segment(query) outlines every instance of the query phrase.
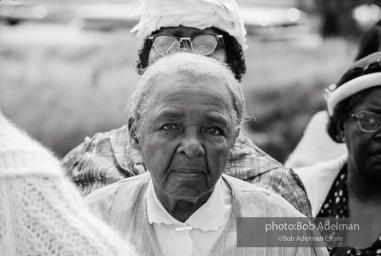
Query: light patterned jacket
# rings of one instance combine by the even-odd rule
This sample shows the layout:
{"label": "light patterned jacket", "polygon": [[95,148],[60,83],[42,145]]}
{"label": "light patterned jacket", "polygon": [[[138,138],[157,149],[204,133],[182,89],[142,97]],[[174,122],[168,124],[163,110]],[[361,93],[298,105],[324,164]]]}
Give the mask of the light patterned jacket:
{"label": "light patterned jacket", "polygon": [[[113,228],[119,231],[122,237],[134,247],[138,255],[154,255],[161,256],[162,254],[152,225],[148,222],[146,198],[146,193],[151,177],[149,173],[140,175],[122,180],[116,183],[98,190],[86,197],[85,200],[93,213],[101,218]],[[292,247],[237,247],[237,217],[305,217],[294,208],[285,200],[281,197],[269,191],[226,175],[222,175],[223,180],[230,188],[232,195],[232,213],[225,229],[221,236],[215,245],[210,255],[285,255],[298,255],[302,256],[315,255],[329,255],[325,247],[300,247],[296,246]],[[257,236],[267,236],[262,233]]]}

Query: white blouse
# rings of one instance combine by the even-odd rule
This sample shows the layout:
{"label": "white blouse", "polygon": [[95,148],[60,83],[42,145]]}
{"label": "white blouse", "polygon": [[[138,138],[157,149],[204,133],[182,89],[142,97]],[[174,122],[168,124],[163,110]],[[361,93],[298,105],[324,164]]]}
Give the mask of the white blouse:
{"label": "white blouse", "polygon": [[220,178],[216,184],[213,192],[207,202],[203,205],[183,223],[173,218],[166,210],[156,196],[151,179],[149,183],[147,193],[147,211],[149,224],[152,224],[161,250],[164,255],[175,255],[194,256],[209,255],[217,241],[222,234],[229,220],[232,209],[232,198],[231,191],[228,185]]}

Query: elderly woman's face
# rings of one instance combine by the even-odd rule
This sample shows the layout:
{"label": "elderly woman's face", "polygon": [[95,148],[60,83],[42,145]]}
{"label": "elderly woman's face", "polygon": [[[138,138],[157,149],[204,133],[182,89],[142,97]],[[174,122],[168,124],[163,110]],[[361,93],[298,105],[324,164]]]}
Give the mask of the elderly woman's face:
{"label": "elderly woman's face", "polygon": [[[177,37],[189,38],[196,35],[203,34],[215,34],[215,35],[219,34],[217,30],[213,28],[207,28],[203,30],[198,29],[190,27],[179,26],[177,27],[166,27],[159,30],[160,31],[154,35],[162,34],[173,35]],[[219,39],[216,48],[208,57],[211,57],[221,62],[226,63],[227,57],[225,49],[221,39]],[[149,55],[149,63],[153,62],[161,56],[156,52],[153,43]],[[189,41],[185,40],[182,46],[183,50],[192,52],[191,47]]]}
{"label": "elderly woman's face", "polygon": [[[355,118],[348,117],[348,118],[344,123],[344,128],[345,142],[347,146],[349,154],[348,158],[349,164],[366,178],[374,179],[376,178],[381,179],[381,129],[372,133],[364,133],[359,127]],[[357,105],[352,111],[353,114],[362,111],[372,112],[381,115],[381,87],[376,87],[369,90],[364,96],[363,102]]]}
{"label": "elderly woman's face", "polygon": [[184,73],[177,76],[159,78],[155,84],[153,95],[158,100],[149,110],[142,128],[142,134],[139,140],[138,147],[143,156],[144,162],[151,175],[154,185],[157,194],[163,194],[170,198],[193,201],[212,192],[226,165],[233,142],[233,123],[229,110],[232,100],[227,88],[215,79],[207,78],[198,78]]}

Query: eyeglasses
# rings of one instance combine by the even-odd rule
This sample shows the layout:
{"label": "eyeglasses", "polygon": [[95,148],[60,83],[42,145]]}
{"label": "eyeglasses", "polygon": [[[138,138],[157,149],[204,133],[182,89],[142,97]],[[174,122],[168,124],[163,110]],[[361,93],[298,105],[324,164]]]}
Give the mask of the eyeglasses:
{"label": "eyeglasses", "polygon": [[380,59],[376,61],[367,65],[364,67],[355,67],[347,71],[342,77],[338,83],[339,84],[343,84],[353,79],[363,75],[368,74],[379,72],[381,72],[381,61]]}
{"label": "eyeglasses", "polygon": [[378,130],[381,126],[381,115],[371,112],[364,111],[360,111],[360,112],[354,114],[350,114],[353,118],[357,119],[357,121],[358,125],[361,130],[362,131],[366,133],[372,133]]}
{"label": "eyeglasses", "polygon": [[201,34],[195,35],[191,37],[177,37],[173,35],[159,34],[158,35],[150,36],[147,38],[153,41],[154,47],[157,53],[162,56],[169,53],[174,52],[179,50],[184,41],[188,41],[190,45],[193,52],[203,55],[209,55],[214,52],[218,44],[218,40],[223,38],[223,35],[209,34]]}

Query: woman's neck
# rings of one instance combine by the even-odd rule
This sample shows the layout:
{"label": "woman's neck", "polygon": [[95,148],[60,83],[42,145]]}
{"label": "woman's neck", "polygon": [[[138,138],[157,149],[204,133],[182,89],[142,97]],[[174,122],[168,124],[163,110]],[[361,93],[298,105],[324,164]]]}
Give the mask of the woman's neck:
{"label": "woman's neck", "polygon": [[348,178],[347,182],[348,192],[348,201],[349,217],[364,217],[369,218],[372,222],[372,241],[375,241],[380,236],[381,232],[381,190],[379,185],[375,187],[375,184],[369,184],[369,181],[355,174],[360,172],[354,172],[348,169]]}
{"label": "woman's neck", "polygon": [[205,204],[211,195],[213,191],[207,192],[209,193],[204,194],[198,198],[192,199],[194,198],[173,198],[159,190],[155,189],[155,192],[158,199],[162,204],[169,214],[177,220],[181,222],[184,222],[195,212],[204,204]]}
{"label": "woman's neck", "polygon": [[378,191],[369,191],[368,189],[361,187],[351,187],[348,182],[348,205],[349,209],[350,217],[376,217],[381,216],[380,211],[381,213],[381,193]]}
{"label": "woman's neck", "polygon": [[365,177],[361,174],[361,170],[357,171],[352,167],[348,164],[348,175],[347,186],[349,195],[351,198],[355,198],[361,202],[366,205],[376,205],[374,206],[381,205],[381,188],[379,180],[371,180]]}
{"label": "woman's neck", "polygon": [[372,221],[371,225],[372,227],[372,240],[369,246],[378,239],[381,233],[381,204],[375,200],[371,201],[363,201],[356,197],[355,195],[348,191],[349,195],[348,194],[348,199],[349,217],[361,217],[369,219],[369,221]]}

